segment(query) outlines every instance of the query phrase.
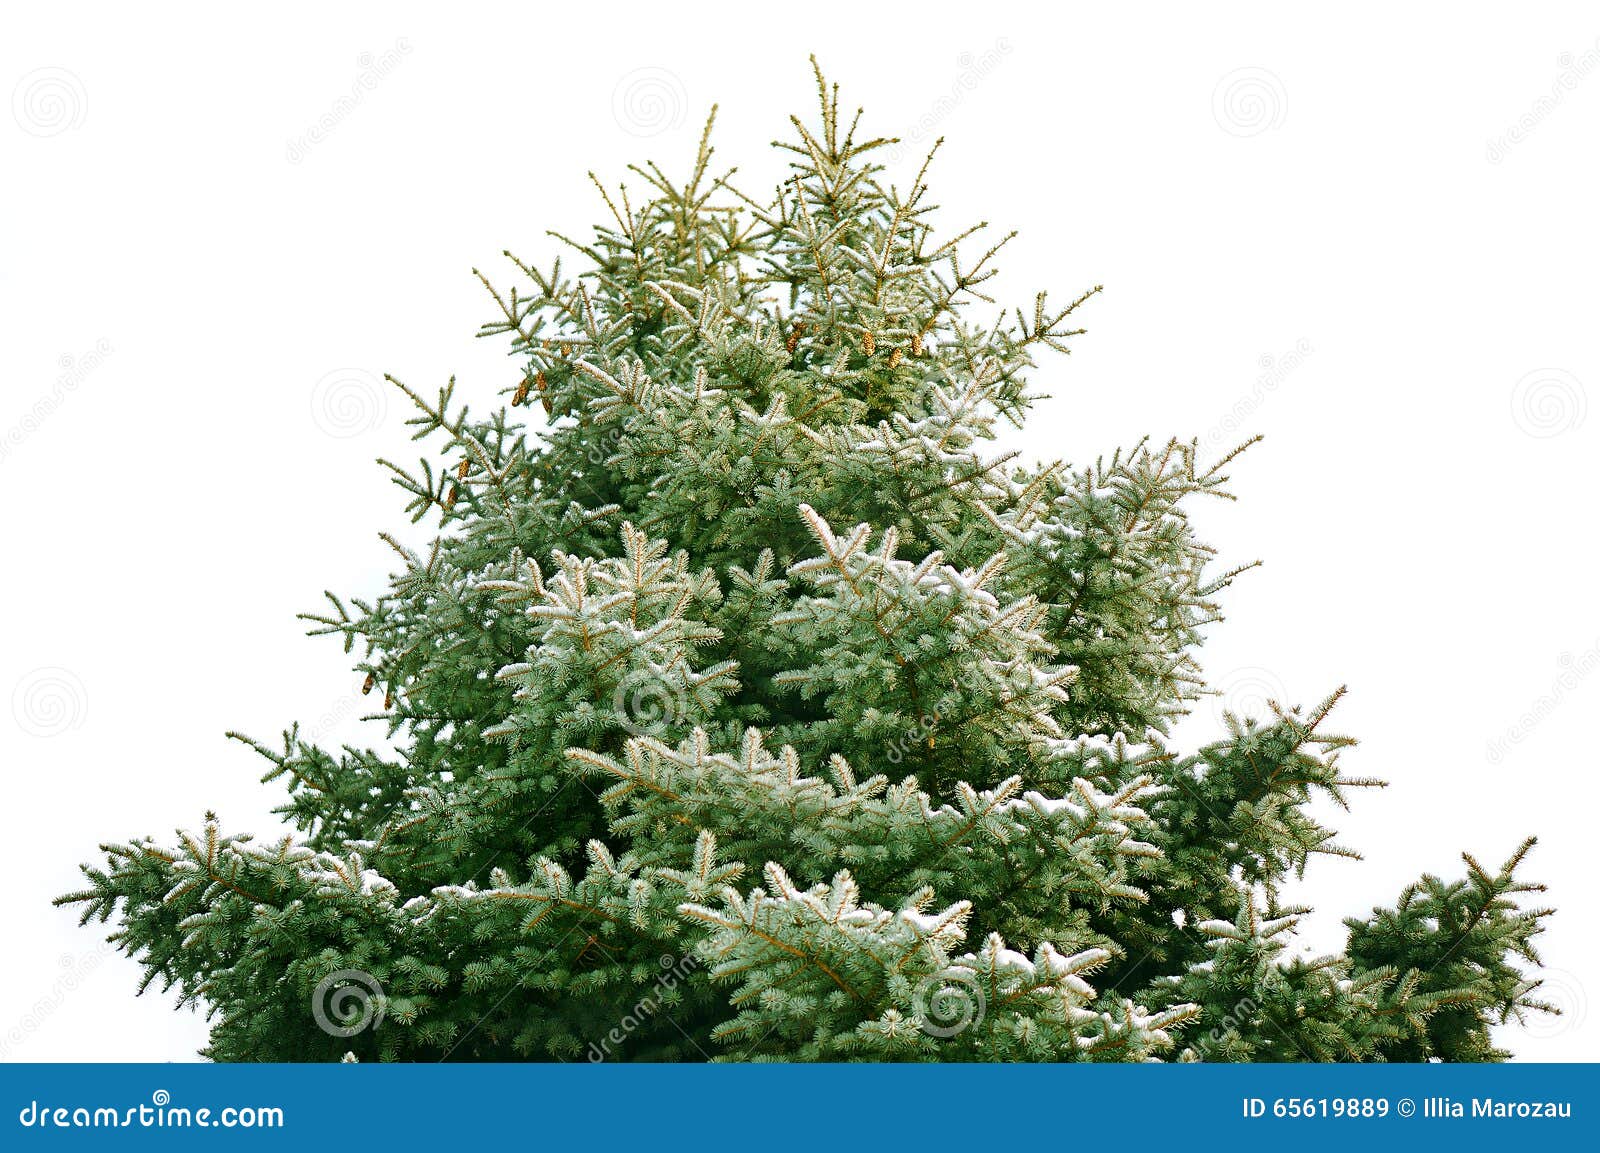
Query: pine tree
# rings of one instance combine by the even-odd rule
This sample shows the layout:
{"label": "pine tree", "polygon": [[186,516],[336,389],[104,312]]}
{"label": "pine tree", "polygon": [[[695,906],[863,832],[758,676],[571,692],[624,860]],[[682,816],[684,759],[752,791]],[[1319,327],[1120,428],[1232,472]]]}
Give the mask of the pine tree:
{"label": "pine tree", "polygon": [[713,174],[709,124],[685,183],[652,164],[631,169],[645,196],[600,188],[607,218],[586,241],[559,238],[584,268],[517,266],[517,288],[488,288],[498,312],[481,335],[508,340],[521,374],[489,416],[473,416],[451,383],[430,395],[397,381],[432,452],[414,469],[382,461],[436,537],[421,553],[390,536],[400,569],[376,599],[329,599],[310,631],[341,637],[393,749],[322,749],[289,728],[280,747],[257,744],[295,833],[267,843],[226,831],[211,813],[198,832],[107,845],[77,902],[157,981],[212,1014],[211,1059],[934,1060],[1500,1060],[1489,1026],[1545,1007],[1520,969],[1549,910],[1520,908],[1522,846],[1503,868],[1423,880],[1350,929],[1344,956],[1285,959],[1299,909],[1282,904],[1282,887],[1318,854],[1355,856],[1309,814],[1311,802],[1382,783],[1345,775],[1327,701],[1241,720],[1197,753],[1169,747],[1170,724],[1206,692],[1195,650],[1236,570],[1215,574],[1185,510],[1224,491],[1232,454],[1204,464],[1195,443],[1141,444],[1078,468],[985,451],[999,421],[1022,423],[1036,353],[1067,350],[1092,295],[977,320],[999,251],[977,227],[938,237],[925,183],[933,155],[903,187],[818,71],[819,123],[793,122],[788,179],[764,202]]}

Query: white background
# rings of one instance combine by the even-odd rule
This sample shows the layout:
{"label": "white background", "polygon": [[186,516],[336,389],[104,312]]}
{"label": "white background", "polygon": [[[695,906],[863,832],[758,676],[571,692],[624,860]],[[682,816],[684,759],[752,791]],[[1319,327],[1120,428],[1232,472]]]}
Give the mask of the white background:
{"label": "white background", "polygon": [[[1342,915],[1363,913],[1427,869],[1455,875],[1464,848],[1495,864],[1529,832],[1542,839],[1529,864],[1561,911],[1541,941],[1566,1018],[1505,1037],[1523,1059],[1591,1060],[1600,1031],[1600,939],[1594,883],[1596,756],[1590,720],[1600,702],[1594,460],[1600,442],[1596,195],[1600,125],[1600,14],[1591,6],[1345,6],[1321,20],[1274,5],[1028,6],[990,1],[956,6],[776,5],[276,5],[253,21],[211,6],[154,14],[113,4],[13,6],[0,26],[0,218],[0,481],[5,491],[4,642],[0,649],[0,1052],[7,1060],[191,1059],[205,1023],[155,990],[136,1000],[137,968],[49,905],[100,841],[197,825],[211,807],[234,829],[268,830],[279,794],[229,727],[270,740],[294,718],[333,740],[358,737],[356,683],[335,641],[302,639],[294,612],[317,607],[321,589],[372,593],[392,566],[375,533],[407,526],[375,455],[409,454],[400,404],[371,388],[383,371],[430,389],[454,371],[482,406],[515,376],[502,346],[472,339],[492,309],[469,268],[507,279],[501,249],[544,262],[555,250],[544,229],[581,230],[600,211],[584,170],[612,179],[646,156],[684,170],[708,105],[720,100],[719,155],[760,191],[781,171],[768,143],[814,99],[806,56],[813,50],[881,133],[950,138],[932,178],[949,228],[980,217],[1022,232],[1005,262],[1004,299],[1104,285],[1071,358],[1046,361],[1038,381],[1051,393],[1018,445],[1079,462],[1144,435],[1198,437],[1211,451],[1264,431],[1234,472],[1238,504],[1203,506],[1200,523],[1226,563],[1267,560],[1229,593],[1203,660],[1230,703],[1259,709],[1268,695],[1307,702],[1347,682],[1336,724],[1362,738],[1346,766],[1393,782],[1335,821],[1367,860],[1317,863],[1299,894],[1318,908],[1309,943],[1338,948]],[[1191,746],[1218,729],[1208,707],[1183,729]]]}

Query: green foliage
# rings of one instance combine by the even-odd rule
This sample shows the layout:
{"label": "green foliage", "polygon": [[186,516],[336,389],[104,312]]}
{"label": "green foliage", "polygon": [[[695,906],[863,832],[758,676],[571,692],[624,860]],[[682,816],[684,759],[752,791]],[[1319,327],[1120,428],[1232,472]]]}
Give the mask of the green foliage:
{"label": "green foliage", "polygon": [[375,600],[329,598],[311,631],[342,637],[396,751],[319,749],[290,728],[280,751],[260,745],[294,833],[270,844],[223,832],[215,817],[173,843],[113,843],[74,901],[160,982],[214,1015],[209,1056],[221,1060],[451,1059],[812,1060],[1497,1060],[1488,1025],[1540,1005],[1511,958],[1529,961],[1546,910],[1518,908],[1520,851],[1500,872],[1424,880],[1351,929],[1345,956],[1284,960],[1299,910],[1280,906],[1280,886],[1319,853],[1351,856],[1309,812],[1313,802],[1378,782],[1344,776],[1337,761],[1350,739],[1324,731],[1333,702],[1241,721],[1196,754],[1167,748],[1171,723],[1205,692],[1194,651],[1235,571],[1214,575],[1185,513],[1194,498],[1223,495],[1229,457],[1203,465],[1194,444],[1139,445],[1080,469],[984,452],[999,420],[1022,422],[1037,350],[1067,351],[1088,294],[975,321],[998,250],[975,228],[937,239],[922,170],[900,187],[818,74],[820,124],[794,123],[790,177],[763,203],[712,174],[709,123],[688,181],[677,185],[653,164],[633,170],[647,195],[602,191],[609,219],[575,249],[584,271],[524,266],[483,335],[508,339],[521,373],[488,417],[473,416],[450,383],[431,397],[401,384],[434,451],[413,470],[386,461],[414,520],[437,519],[438,534],[421,554],[391,537],[401,568]]}

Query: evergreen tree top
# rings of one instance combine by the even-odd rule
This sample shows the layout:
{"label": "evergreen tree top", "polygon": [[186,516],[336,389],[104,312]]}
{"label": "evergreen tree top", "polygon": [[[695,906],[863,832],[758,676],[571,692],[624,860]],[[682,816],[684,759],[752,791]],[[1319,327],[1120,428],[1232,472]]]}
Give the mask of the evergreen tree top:
{"label": "evergreen tree top", "polygon": [[1009,236],[936,231],[927,185],[933,154],[905,185],[817,70],[818,119],[792,122],[788,179],[761,201],[713,167],[710,121],[682,184],[651,163],[631,169],[646,194],[600,188],[606,220],[545,270],[515,260],[516,285],[489,288],[497,314],[480,335],[507,340],[519,371],[487,416],[474,416],[451,381],[432,394],[399,382],[431,451],[414,469],[385,461],[414,518],[439,525],[422,553],[389,535],[400,569],[376,598],[329,598],[310,631],[342,637],[396,751],[319,748],[290,727],[280,749],[258,744],[294,833],[267,845],[206,819],[201,831],[107,845],[76,902],[156,979],[212,1013],[214,1059],[547,1059],[1270,1060],[1499,1059],[1488,1026],[1542,1005],[1521,970],[1548,910],[1520,907],[1522,847],[1503,869],[1423,881],[1351,929],[1343,956],[1285,960],[1284,944],[1302,911],[1281,904],[1281,887],[1318,855],[1355,856],[1309,814],[1310,802],[1381,782],[1344,774],[1339,757],[1353,742],[1325,727],[1336,699],[1241,720],[1195,753],[1169,748],[1170,723],[1206,691],[1195,651],[1237,569],[1218,573],[1186,516],[1193,498],[1225,493],[1230,454],[1205,464],[1195,443],[1139,444],[1079,468],[991,451],[997,422],[1025,420],[1036,353],[1068,351],[1094,287],[1067,302],[1001,312],[984,290]]}

